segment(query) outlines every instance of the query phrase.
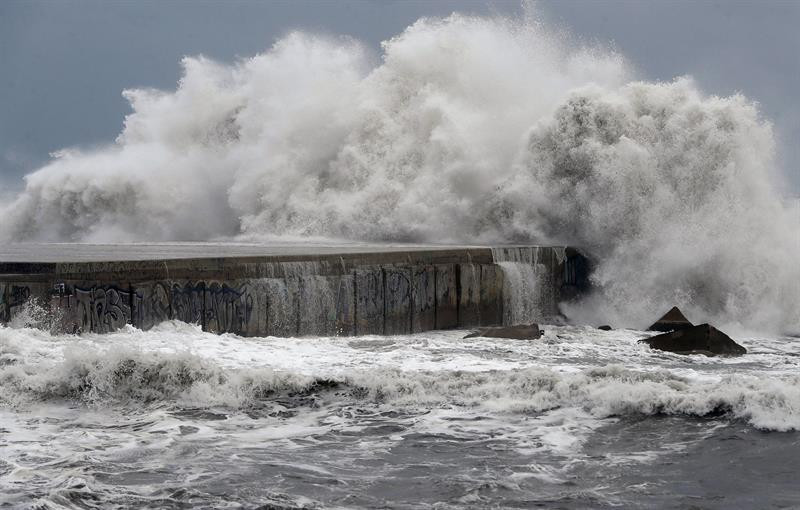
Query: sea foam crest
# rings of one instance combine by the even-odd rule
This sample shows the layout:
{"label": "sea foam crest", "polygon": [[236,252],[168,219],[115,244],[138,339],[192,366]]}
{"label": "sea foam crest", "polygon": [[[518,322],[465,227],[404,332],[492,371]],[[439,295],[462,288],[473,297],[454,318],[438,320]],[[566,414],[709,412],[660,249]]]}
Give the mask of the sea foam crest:
{"label": "sea foam crest", "polygon": [[110,241],[319,236],[339,239],[484,243],[516,242],[579,245],[596,260],[597,299],[569,311],[577,320],[621,323],[641,327],[676,303],[701,319],[765,330],[800,330],[800,243],[800,219],[785,207],[776,189],[771,125],[760,118],[755,104],[739,95],[725,98],[704,95],[689,77],[665,83],[639,82],[620,55],[600,47],[578,47],[539,21],[453,15],[444,19],[422,19],[385,43],[379,63],[359,42],[294,32],[262,54],[227,65],[201,57],[184,58],[184,74],[175,91],[126,90],[132,109],[115,144],[97,151],[65,151],[26,179],[26,187],[3,211],[0,239]]}
{"label": "sea foam crest", "polygon": [[577,408],[598,417],[663,414],[701,416],[723,413],[744,420],[759,428],[775,430],[800,430],[800,376],[777,376],[727,375],[715,380],[693,380],[665,370],[648,371],[627,369],[616,364],[569,373],[562,373],[543,367],[478,372],[412,371],[380,367],[364,371],[351,369],[334,373],[309,375],[264,368],[223,368],[210,360],[188,353],[141,352],[127,348],[101,350],[73,347],[67,349],[63,360],[53,362],[25,363],[11,352],[0,352],[0,399],[8,404],[24,406],[32,400],[73,399],[95,404],[138,402],[202,407],[225,406],[238,409],[257,407],[278,399],[285,405],[349,405],[355,401],[362,405],[425,407],[446,406],[482,407],[492,412],[537,413],[560,408]]}

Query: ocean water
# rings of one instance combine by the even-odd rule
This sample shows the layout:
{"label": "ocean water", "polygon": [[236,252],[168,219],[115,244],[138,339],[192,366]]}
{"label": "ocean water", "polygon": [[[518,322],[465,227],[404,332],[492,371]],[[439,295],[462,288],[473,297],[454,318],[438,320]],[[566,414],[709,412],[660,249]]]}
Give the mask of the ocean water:
{"label": "ocean water", "polygon": [[[464,330],[388,337],[278,339],[211,335],[183,323],[165,323],[147,333],[130,328],[102,336],[54,336],[32,328],[0,326],[0,505],[12,508],[531,508],[759,508],[800,506],[800,341],[782,333],[800,333],[800,217],[781,191],[775,135],[754,98],[718,96],[684,75],[667,82],[648,82],[613,46],[589,42],[539,18],[531,5],[521,18],[462,16],[420,19],[383,44],[379,55],[355,40],[294,30],[258,55],[226,63],[199,56],[182,59],[182,75],[174,90],[131,89],[123,92],[132,107],[114,144],[62,150],[26,177],[24,189],[0,206],[0,244],[39,242],[129,243],[166,241],[267,242],[316,239],[325,242],[570,245],[580,247],[593,262],[592,294],[560,308],[574,323],[645,326],[676,303],[691,317],[717,324],[751,351],[742,358],[684,357],[650,350],[636,342],[649,333],[633,330],[602,331],[580,326],[547,326],[544,338],[531,342],[463,338]],[[505,267],[530,292],[531,268]],[[520,315],[530,314],[541,302],[518,300]]]}
{"label": "ocean water", "polygon": [[246,338],[209,334],[192,325],[169,321],[145,333],[130,327],[107,335],[55,336],[37,329],[0,327],[0,508],[481,508],[783,508],[800,506],[800,342],[791,337],[735,337],[750,353],[737,359],[682,356],[652,350],[636,341],[653,333],[630,330],[604,331],[582,326],[545,326],[541,340],[462,339],[466,331],[442,331],[391,337]]}

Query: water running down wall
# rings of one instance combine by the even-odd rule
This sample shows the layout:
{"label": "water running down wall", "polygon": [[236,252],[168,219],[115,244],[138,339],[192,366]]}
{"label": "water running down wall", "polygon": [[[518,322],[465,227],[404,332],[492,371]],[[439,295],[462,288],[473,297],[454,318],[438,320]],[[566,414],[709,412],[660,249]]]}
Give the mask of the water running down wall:
{"label": "water running down wall", "polygon": [[196,259],[161,261],[38,264],[0,263],[0,322],[24,321],[31,310],[31,302],[46,303],[50,323],[36,325],[67,332],[110,332],[129,324],[144,330],[170,319],[201,325],[205,331],[253,336],[315,336],[380,334],[387,335],[412,333],[430,330],[554,320],[559,314],[559,301],[574,298],[585,284],[586,271],[575,273],[586,262],[575,250],[556,247],[511,247],[418,251],[298,257]]}

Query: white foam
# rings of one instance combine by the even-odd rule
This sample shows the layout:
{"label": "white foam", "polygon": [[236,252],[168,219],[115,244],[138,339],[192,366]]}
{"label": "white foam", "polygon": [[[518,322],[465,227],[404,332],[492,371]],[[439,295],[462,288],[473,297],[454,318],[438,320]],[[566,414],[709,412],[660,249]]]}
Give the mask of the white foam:
{"label": "white foam", "polygon": [[[746,356],[737,360],[671,355],[636,344],[643,332],[604,332],[589,328],[548,327],[543,341],[528,342],[494,339],[461,340],[462,332],[445,332],[397,337],[388,345],[385,338],[242,338],[231,335],[216,336],[179,323],[166,323],[147,333],[131,328],[109,335],[55,336],[33,329],[0,328],[0,353],[5,361],[0,367],[0,398],[8,404],[25,407],[43,399],[77,399],[95,403],[173,401],[197,407],[222,406],[241,408],[268,402],[276,395],[307,394],[323,400],[349,399],[394,407],[424,408],[443,405],[489,413],[544,413],[558,410],[573,418],[561,429],[542,419],[542,426],[551,431],[541,437],[554,450],[569,443],[581,413],[594,419],[635,414],[679,414],[701,416],[721,410],[767,430],[800,430],[800,384],[797,352]],[[783,344],[782,340],[763,339],[761,345]],[[334,384],[335,392],[327,391],[328,380]]]}
{"label": "white foam", "polygon": [[197,56],[183,59],[183,75],[175,91],[126,90],[132,110],[115,145],[94,151],[67,150],[26,178],[26,189],[3,207],[0,239],[108,241],[155,240],[329,238],[356,240],[568,244],[584,248],[594,257],[597,297],[567,310],[575,320],[641,327],[677,303],[691,318],[765,331],[800,331],[800,217],[782,202],[775,186],[774,141],[769,123],[761,118],[755,104],[740,95],[724,98],[705,95],[689,77],[669,83],[639,83],[620,55],[601,47],[578,47],[531,15],[522,20],[458,16],[420,20],[386,43],[378,60],[356,41],[294,32],[263,53],[228,65]]}

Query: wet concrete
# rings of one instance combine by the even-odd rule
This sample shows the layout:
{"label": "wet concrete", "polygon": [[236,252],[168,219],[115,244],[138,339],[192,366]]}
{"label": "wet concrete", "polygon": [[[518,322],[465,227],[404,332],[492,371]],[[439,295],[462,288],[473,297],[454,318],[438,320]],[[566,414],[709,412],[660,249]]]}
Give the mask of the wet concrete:
{"label": "wet concrete", "polygon": [[[510,275],[527,274],[538,283],[517,286],[538,294],[534,320],[542,320],[557,314],[559,300],[574,296],[583,283],[575,278],[576,268],[585,262],[575,251],[561,247],[503,247],[335,244],[286,244],[165,243],[118,245],[57,244],[19,244],[0,247],[0,321],[9,322],[33,298],[58,317],[57,329],[69,332],[110,332],[129,323],[144,330],[169,318],[199,324],[207,331],[254,336],[401,334],[437,329],[501,324],[514,314],[504,313],[503,307],[515,306],[509,298],[516,282],[507,281]],[[524,265],[528,272],[509,271],[498,263]]]}

